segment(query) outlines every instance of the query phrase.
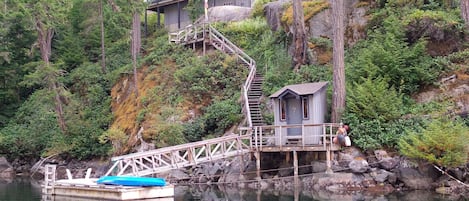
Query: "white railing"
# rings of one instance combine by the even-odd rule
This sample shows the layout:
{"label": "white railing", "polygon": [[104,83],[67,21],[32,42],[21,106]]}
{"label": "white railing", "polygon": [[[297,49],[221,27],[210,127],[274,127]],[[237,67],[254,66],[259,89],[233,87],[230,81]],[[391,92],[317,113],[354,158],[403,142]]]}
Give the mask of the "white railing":
{"label": "white railing", "polygon": [[[301,124],[293,125],[275,126],[271,125],[267,126],[254,126],[252,129],[252,133],[253,137],[252,141],[251,148],[255,150],[262,150],[267,147],[277,147],[281,149],[284,147],[292,146],[303,147],[318,146],[316,147],[322,146],[325,151],[328,145],[334,146],[333,142],[333,138],[336,137],[336,132],[340,125],[336,123],[323,123],[321,124]],[[298,135],[288,135],[288,129],[301,129],[301,133]]]}
{"label": "white railing", "polygon": [[125,155],[112,158],[113,164],[106,174],[107,175],[128,175],[141,176],[164,172],[170,170],[194,165],[201,163],[235,156],[250,153],[251,135],[246,135],[242,136],[233,134],[228,136],[221,137],[202,141],[167,147],[144,152]]}
{"label": "white railing", "polygon": [[249,67],[249,73],[244,84],[242,89],[243,107],[243,111],[247,118],[248,127],[252,127],[251,111],[249,107],[248,92],[250,88],[256,73],[256,62],[248,55],[225,37],[218,31],[213,27],[208,24],[204,23],[195,23],[185,27],[185,28],[175,32],[169,34],[169,41],[178,44],[184,44],[193,43],[205,40],[208,34],[209,42],[216,48],[223,52],[227,53],[231,53],[235,55],[239,59]]}
{"label": "white railing", "polygon": [[256,72],[256,62],[252,58],[239,48],[230,41],[214,28],[211,26],[209,26],[209,34],[210,40],[212,44],[220,44],[221,46],[214,45],[214,47],[222,51],[227,52],[227,50],[237,56],[243,63],[247,64],[249,69],[249,73],[247,78],[243,86],[242,92],[243,100],[244,98],[243,110],[246,114],[248,126],[252,127],[251,111],[249,107],[248,92],[251,86],[251,84],[255,76]]}

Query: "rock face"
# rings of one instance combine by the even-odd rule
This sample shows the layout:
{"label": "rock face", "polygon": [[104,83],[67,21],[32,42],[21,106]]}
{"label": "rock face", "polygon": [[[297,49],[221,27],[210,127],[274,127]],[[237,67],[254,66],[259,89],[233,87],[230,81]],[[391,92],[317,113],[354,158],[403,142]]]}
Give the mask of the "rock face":
{"label": "rock face", "polygon": [[13,178],[15,176],[15,172],[11,164],[7,161],[5,157],[0,157],[0,178],[7,179]]}
{"label": "rock face", "polygon": [[213,7],[208,10],[208,18],[210,22],[223,22],[236,21],[240,21],[249,18],[252,9],[247,7],[231,6],[215,6],[217,7]]}
{"label": "rock face", "polygon": [[353,173],[362,173],[366,172],[369,168],[369,164],[368,163],[365,159],[358,157],[356,158],[355,158],[349,163],[349,167]]}
{"label": "rock face", "polygon": [[398,171],[398,179],[404,183],[406,187],[417,190],[418,189],[430,189],[433,181],[432,178],[424,176],[425,175],[420,174],[418,170],[410,168],[399,168]]}
{"label": "rock face", "polygon": [[264,8],[266,18],[267,22],[271,28],[271,30],[276,31],[282,28],[281,19],[284,9],[284,5],[292,1],[287,0],[280,0],[278,1],[274,1],[266,4]]}
{"label": "rock face", "polygon": [[[364,29],[368,21],[366,13],[370,8],[368,5],[358,6],[359,0],[350,0],[344,1],[345,5],[345,23],[347,26],[345,32],[345,39],[348,45],[352,45],[360,39],[365,37]],[[305,24],[307,31],[307,36],[315,38],[323,37],[328,38],[332,38],[332,19],[331,17],[332,13],[330,7],[318,13],[306,22]],[[283,27],[281,23],[281,18],[287,6],[286,5],[292,2],[287,0],[281,0],[266,4],[264,8],[265,14],[270,27],[274,31],[278,30]],[[287,32],[291,32],[291,28],[288,28]]]}

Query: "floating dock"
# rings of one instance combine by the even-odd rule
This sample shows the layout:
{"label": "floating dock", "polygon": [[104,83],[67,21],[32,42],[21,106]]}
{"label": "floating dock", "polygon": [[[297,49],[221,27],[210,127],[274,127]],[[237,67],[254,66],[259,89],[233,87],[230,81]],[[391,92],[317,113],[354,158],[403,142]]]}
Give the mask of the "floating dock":
{"label": "floating dock", "polygon": [[96,199],[103,200],[137,200],[148,199],[162,201],[174,201],[174,185],[169,185],[161,187],[138,187],[126,186],[112,185],[96,184],[97,178],[74,179],[56,180],[51,178],[53,174],[55,179],[55,167],[46,167],[46,177],[43,190],[44,195],[53,196]]}

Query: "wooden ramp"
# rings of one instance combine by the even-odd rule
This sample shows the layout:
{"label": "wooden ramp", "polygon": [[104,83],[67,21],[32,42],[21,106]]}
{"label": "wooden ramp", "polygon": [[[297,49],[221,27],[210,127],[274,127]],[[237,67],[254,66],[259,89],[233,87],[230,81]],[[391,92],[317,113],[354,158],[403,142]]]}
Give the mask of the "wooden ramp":
{"label": "wooden ramp", "polygon": [[113,164],[111,168],[107,171],[106,175],[128,175],[141,176],[164,172],[169,170],[196,165],[197,164],[240,155],[245,154],[250,152],[251,139],[251,135],[238,135],[232,134],[232,135],[191,143],[157,149],[149,151],[125,155],[112,158]]}

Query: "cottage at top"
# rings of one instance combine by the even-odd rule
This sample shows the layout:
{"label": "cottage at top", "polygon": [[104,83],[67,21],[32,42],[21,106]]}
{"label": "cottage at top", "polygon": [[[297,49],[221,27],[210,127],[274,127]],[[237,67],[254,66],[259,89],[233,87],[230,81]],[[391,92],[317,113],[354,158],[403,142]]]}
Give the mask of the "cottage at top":
{"label": "cottage at top", "polygon": [[[185,8],[188,4],[189,0],[154,0],[149,3],[147,10],[157,12],[158,16],[158,24],[160,20],[160,14],[163,13],[164,15],[164,24],[166,28],[170,31],[174,31],[185,27],[186,26],[191,24],[192,22],[189,17],[189,13],[187,12]],[[247,7],[251,7],[254,0],[208,0],[208,7],[224,6],[228,5],[235,6]],[[204,8],[204,1],[200,1],[200,8]]]}
{"label": "cottage at top", "polygon": [[[311,145],[321,144],[321,138],[323,135],[323,128],[320,124],[324,123],[327,110],[326,91],[328,83],[326,82],[318,82],[314,83],[309,83],[290,85],[284,87],[270,96],[274,104],[274,124],[276,127],[275,132],[276,140],[275,145],[283,145],[291,143],[298,143],[299,140],[305,140],[300,144]],[[318,126],[314,126],[314,124],[318,124]]]}

